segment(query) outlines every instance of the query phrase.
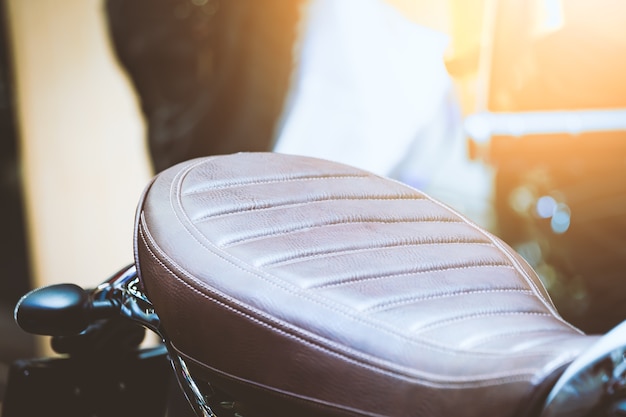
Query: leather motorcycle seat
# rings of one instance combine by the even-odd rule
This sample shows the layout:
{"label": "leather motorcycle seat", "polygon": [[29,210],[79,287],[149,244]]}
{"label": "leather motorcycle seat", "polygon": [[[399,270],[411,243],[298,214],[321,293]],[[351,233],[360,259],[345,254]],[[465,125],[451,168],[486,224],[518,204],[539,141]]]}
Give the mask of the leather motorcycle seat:
{"label": "leather motorcycle seat", "polygon": [[559,316],[540,280],[530,266],[506,244],[445,205],[406,185],[345,165],[312,158],[268,153],[244,153],[191,160],[158,174],[144,194],[137,211],[135,246],[137,268],[170,342],[198,379],[211,381],[235,396],[279,415],[286,409],[293,415],[374,416],[520,416],[532,413],[565,367],[597,339],[575,329]]}

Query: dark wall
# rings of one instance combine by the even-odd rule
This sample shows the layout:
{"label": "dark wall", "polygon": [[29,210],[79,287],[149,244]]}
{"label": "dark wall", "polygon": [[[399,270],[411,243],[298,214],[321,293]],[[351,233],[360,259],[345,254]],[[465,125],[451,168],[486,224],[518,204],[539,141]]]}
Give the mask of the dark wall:
{"label": "dark wall", "polygon": [[13,307],[21,295],[28,291],[30,282],[21,190],[21,183],[18,152],[18,141],[13,100],[9,44],[6,16],[5,0],[0,0],[0,404],[2,403],[7,382],[9,364],[16,359],[30,357],[34,354],[34,342],[32,337],[21,331],[13,321]]}
{"label": "dark wall", "polygon": [[227,0],[107,0],[106,7],[112,39],[119,59],[129,75],[138,93],[147,124],[150,155],[157,172],[178,162],[200,156],[248,151],[270,150],[288,90],[293,66],[293,51],[296,38],[302,0]]}
{"label": "dark wall", "polygon": [[29,287],[29,273],[22,201],[20,171],[18,153],[18,141],[15,120],[15,110],[13,106],[13,95],[11,79],[10,56],[4,1],[0,1],[0,304],[14,304]]}

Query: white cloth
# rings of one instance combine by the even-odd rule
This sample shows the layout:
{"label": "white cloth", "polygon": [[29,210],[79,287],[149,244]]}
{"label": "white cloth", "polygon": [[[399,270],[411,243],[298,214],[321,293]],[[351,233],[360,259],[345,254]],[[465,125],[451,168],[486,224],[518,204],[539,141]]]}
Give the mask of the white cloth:
{"label": "white cloth", "polygon": [[[302,40],[300,64],[291,98],[275,148],[276,152],[306,155],[338,161],[366,169],[382,175],[390,175],[411,148],[415,148],[415,141],[430,124],[443,121],[436,114],[442,110],[450,91],[451,83],[444,65],[443,55],[449,40],[447,35],[415,24],[390,5],[379,0],[314,0],[310,7],[306,31]],[[423,143],[425,151],[431,152],[436,145],[432,143]],[[434,161],[425,153],[421,159],[430,166]]]}

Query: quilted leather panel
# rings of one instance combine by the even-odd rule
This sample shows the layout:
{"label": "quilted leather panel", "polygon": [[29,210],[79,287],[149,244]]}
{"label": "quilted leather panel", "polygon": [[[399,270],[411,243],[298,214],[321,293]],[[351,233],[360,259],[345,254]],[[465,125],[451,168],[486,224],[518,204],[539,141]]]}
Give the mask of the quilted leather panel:
{"label": "quilted leather panel", "polygon": [[[560,319],[536,275],[508,246],[438,202],[405,185],[346,166],[316,159],[272,154],[239,154],[194,160],[170,169],[157,177],[138,212],[137,252],[140,272],[174,345],[196,365],[241,382],[359,415],[410,415],[407,410],[422,410],[423,415],[494,415],[512,415],[544,379],[572,359],[593,340]],[[391,407],[371,399],[371,392],[401,397]]]}

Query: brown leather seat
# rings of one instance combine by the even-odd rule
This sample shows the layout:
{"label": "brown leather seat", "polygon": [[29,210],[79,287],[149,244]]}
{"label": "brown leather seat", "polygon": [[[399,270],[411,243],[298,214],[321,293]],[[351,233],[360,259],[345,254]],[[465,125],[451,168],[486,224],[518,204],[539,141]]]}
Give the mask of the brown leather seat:
{"label": "brown leather seat", "polygon": [[530,411],[566,365],[595,340],[572,327],[559,316],[535,273],[511,248],[449,208],[408,186],[344,165],[310,158],[266,153],[251,153],[195,159],[171,168],[158,175],[145,194],[138,210],[136,249],[140,275],[171,342],[200,379],[208,379],[261,408],[274,406],[301,415],[426,416],[519,416]]}

